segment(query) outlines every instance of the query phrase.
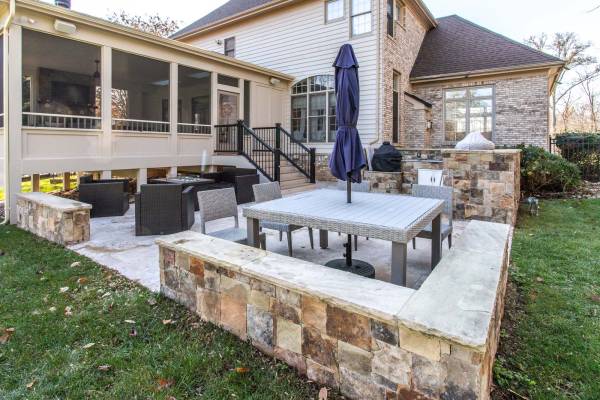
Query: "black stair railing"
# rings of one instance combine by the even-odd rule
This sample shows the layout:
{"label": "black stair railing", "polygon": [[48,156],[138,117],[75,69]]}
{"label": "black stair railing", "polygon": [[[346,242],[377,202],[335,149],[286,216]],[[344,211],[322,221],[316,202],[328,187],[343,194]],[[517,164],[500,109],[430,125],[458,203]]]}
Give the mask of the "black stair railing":
{"label": "black stair railing", "polygon": [[245,125],[243,120],[236,124],[222,125],[215,125],[216,139],[216,144],[215,148],[217,152],[239,154],[246,158],[271,181],[281,181],[281,163],[283,157],[289,164],[309,179],[311,183],[316,183],[316,152],[314,148],[310,148],[298,141],[279,124],[274,127],[266,127],[250,128]]}

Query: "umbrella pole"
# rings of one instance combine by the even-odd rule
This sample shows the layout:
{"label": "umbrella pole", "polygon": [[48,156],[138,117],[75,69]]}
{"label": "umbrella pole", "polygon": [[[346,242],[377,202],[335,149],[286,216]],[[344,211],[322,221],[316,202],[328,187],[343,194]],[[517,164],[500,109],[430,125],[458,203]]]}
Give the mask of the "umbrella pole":
{"label": "umbrella pole", "polygon": [[347,176],[347,203],[351,203],[351,173],[348,173]]}

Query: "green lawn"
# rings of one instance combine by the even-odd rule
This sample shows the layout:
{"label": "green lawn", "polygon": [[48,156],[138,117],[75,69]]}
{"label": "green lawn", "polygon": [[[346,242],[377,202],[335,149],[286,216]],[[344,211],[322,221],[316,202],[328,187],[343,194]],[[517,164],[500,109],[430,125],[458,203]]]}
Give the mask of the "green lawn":
{"label": "green lawn", "polygon": [[[173,302],[133,284],[85,258],[14,228],[0,227],[0,246],[6,254],[0,257],[0,399],[174,399],[316,399],[319,388],[307,382],[287,366],[261,354],[250,345],[219,329],[200,322],[198,318]],[[76,261],[82,262],[80,266],[70,267]]]}
{"label": "green lawn", "polygon": [[[40,191],[46,193],[60,191],[64,188],[62,182],[56,184],[52,184],[49,177],[45,179],[40,179]],[[31,192],[32,188],[32,183],[30,180],[21,183],[21,192]],[[71,187],[74,188],[77,184],[77,178],[72,176],[71,181]],[[4,189],[0,185],[0,201],[4,200]]]}
{"label": "green lawn", "polygon": [[532,399],[600,399],[600,200],[570,201],[557,200],[541,202],[540,217],[531,217],[522,213],[513,241],[510,277],[511,288],[509,292],[501,341],[501,350],[497,360],[495,370],[496,382],[503,390],[495,394],[495,398],[520,398],[516,394]]}

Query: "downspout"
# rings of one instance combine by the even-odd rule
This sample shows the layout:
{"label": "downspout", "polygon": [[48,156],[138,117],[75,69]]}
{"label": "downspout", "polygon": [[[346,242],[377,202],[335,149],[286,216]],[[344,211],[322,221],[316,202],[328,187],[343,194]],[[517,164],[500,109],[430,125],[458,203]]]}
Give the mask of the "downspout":
{"label": "downspout", "polygon": [[8,58],[4,56],[4,55],[9,54],[9,42],[8,38],[9,32],[9,28],[14,18],[16,11],[16,0],[10,0],[9,11],[9,15],[3,28],[3,39],[5,43],[4,49],[3,61],[4,65],[3,72],[3,91],[4,135],[4,174],[5,198],[4,202],[5,206],[3,220],[0,225],[7,225],[9,221],[10,210],[8,206],[11,193],[9,168],[10,164],[9,159],[10,155],[9,146],[9,133],[8,129],[9,125],[9,108],[8,104],[9,99],[7,85],[9,73],[8,68],[9,63],[7,62]]}
{"label": "downspout", "polygon": [[377,74],[376,84],[377,86],[377,111],[376,134],[376,138],[368,144],[370,147],[379,142],[380,138],[380,131],[382,124],[383,117],[382,114],[382,90],[381,86],[382,80],[382,76],[384,72],[383,53],[382,49],[381,49],[384,39],[382,39],[381,24],[382,2],[378,0],[377,13],[377,19],[376,23],[377,29],[377,58],[379,61],[379,70]]}

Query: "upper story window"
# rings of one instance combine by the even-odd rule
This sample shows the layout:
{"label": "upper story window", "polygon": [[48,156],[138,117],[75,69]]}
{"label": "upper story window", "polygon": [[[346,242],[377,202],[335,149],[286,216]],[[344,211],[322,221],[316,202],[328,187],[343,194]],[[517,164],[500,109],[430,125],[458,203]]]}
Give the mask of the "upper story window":
{"label": "upper story window", "polygon": [[444,96],[444,118],[445,140],[448,142],[456,142],[461,140],[469,133],[479,131],[488,139],[492,141],[492,137],[494,126],[494,88],[491,86],[480,86],[478,87],[451,89],[446,90]]}
{"label": "upper story window", "polygon": [[232,38],[226,38],[224,41],[224,55],[230,57],[235,57],[235,37],[230,37]]}
{"label": "upper story window", "polygon": [[303,80],[295,84],[292,88],[291,115],[291,128],[293,137],[297,140],[302,142],[321,143],[334,142],[337,130],[336,119],[336,98],[334,89],[335,83],[334,75],[318,75]]}
{"label": "upper story window", "polygon": [[398,0],[387,0],[387,6],[386,10],[387,14],[387,31],[388,35],[394,37],[396,29],[395,30],[396,24],[403,26],[405,26],[406,14],[406,6],[402,1]]}
{"label": "upper story window", "polygon": [[325,2],[326,10],[326,22],[330,22],[344,17],[344,0],[328,0]]}
{"label": "upper story window", "polygon": [[371,0],[351,0],[351,32],[352,36],[356,36],[372,32],[372,5]]}

